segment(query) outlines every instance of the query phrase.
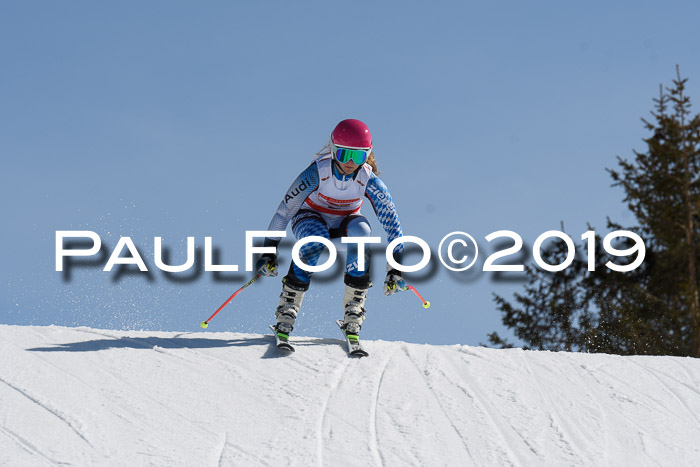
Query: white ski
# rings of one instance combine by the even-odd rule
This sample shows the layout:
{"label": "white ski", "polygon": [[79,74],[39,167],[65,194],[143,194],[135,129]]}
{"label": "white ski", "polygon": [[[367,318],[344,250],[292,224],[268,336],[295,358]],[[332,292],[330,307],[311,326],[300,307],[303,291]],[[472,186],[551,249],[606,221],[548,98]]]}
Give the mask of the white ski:
{"label": "white ski", "polygon": [[276,344],[278,349],[290,352],[294,352],[296,350],[293,346],[289,341],[288,335],[282,333],[277,331],[276,327],[273,325],[269,325],[270,329],[271,329],[276,340]]}
{"label": "white ski", "polygon": [[361,357],[365,357],[369,355],[368,353],[362,346],[359,339],[359,336],[355,334],[347,334],[343,328],[344,323],[343,320],[336,320],[336,322],[344,336],[345,336],[348,347],[348,351],[351,356]]}

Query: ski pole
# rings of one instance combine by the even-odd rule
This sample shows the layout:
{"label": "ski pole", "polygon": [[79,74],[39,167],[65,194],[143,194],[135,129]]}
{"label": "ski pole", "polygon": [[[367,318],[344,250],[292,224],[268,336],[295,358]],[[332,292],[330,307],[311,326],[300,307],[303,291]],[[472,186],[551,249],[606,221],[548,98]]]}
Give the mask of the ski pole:
{"label": "ski pole", "polygon": [[398,284],[401,289],[401,290],[405,291],[409,290],[409,289],[415,293],[418,298],[422,301],[423,307],[427,309],[428,308],[430,307],[430,302],[424,299],[414,287],[410,285],[406,286],[405,282],[402,280],[397,282],[399,283]]}
{"label": "ski pole", "polygon": [[210,318],[205,321],[202,321],[200,324],[201,327],[206,329],[208,327],[208,323],[234,298],[241,292],[246,288],[252,284],[259,278],[263,275],[259,272],[254,278],[245,284],[231,295],[213,314]]}

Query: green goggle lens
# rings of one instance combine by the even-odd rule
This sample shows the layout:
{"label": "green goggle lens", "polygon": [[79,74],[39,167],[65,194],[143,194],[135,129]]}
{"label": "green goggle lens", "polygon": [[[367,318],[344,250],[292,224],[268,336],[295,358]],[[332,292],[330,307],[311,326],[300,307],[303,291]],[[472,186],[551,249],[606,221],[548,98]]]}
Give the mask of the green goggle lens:
{"label": "green goggle lens", "polygon": [[335,152],[335,156],[337,160],[341,163],[345,163],[351,160],[356,164],[359,165],[363,164],[367,159],[370,150],[352,149],[338,147]]}

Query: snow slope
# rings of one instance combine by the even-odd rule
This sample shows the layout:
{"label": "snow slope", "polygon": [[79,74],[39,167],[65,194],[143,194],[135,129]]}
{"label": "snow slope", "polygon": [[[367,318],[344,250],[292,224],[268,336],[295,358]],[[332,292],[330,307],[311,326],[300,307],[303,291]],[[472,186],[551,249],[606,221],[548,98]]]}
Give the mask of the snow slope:
{"label": "snow slope", "polygon": [[0,465],[277,465],[284,464],[307,465],[700,465],[700,360],[665,357],[627,357],[489,349],[463,346],[435,346],[379,341],[366,342],[370,358],[348,359],[341,340],[294,337],[297,353],[279,358],[270,336],[230,333],[121,332],[79,328],[0,326]]}

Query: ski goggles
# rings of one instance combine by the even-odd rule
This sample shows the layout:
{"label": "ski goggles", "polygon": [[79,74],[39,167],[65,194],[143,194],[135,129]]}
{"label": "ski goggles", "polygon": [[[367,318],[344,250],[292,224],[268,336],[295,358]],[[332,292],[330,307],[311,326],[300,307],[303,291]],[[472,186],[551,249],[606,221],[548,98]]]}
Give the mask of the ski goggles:
{"label": "ski goggles", "polygon": [[362,149],[358,148],[350,148],[337,146],[331,142],[331,149],[334,156],[339,163],[346,163],[351,160],[358,165],[362,165],[367,159],[371,151],[371,148],[366,148]]}

